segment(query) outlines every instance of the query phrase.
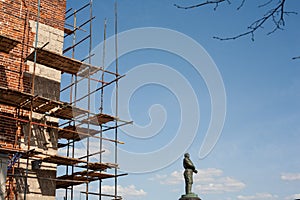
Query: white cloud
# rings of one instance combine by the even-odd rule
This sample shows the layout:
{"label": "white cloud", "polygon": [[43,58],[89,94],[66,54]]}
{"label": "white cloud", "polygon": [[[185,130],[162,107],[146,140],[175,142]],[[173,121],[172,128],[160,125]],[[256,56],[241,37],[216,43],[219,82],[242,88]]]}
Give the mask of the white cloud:
{"label": "white cloud", "polygon": [[[136,200],[144,198],[147,194],[143,189],[137,189],[136,186],[132,185],[126,186],[126,187],[119,185],[118,186],[118,194],[120,197],[121,195],[123,199],[134,199]],[[102,194],[104,194],[113,195],[115,192],[114,186],[107,185],[103,185],[102,188]],[[82,185],[75,186],[74,189],[74,195],[79,196],[81,191],[85,191],[86,189],[86,185],[84,184],[80,184]],[[65,197],[65,190],[63,189],[61,189],[56,191],[56,198],[61,199]],[[95,190],[97,190],[97,188],[93,186],[90,186],[90,191]],[[112,198],[108,198],[104,197],[103,199],[110,199]],[[68,197],[70,198],[70,193],[68,193]]]}
{"label": "white cloud", "polygon": [[[167,175],[162,175],[156,174],[155,176],[148,179],[148,180],[153,181],[159,181],[164,179],[167,178]],[[164,184],[162,182],[159,183]]]}
{"label": "white cloud", "polygon": [[256,193],[258,194],[247,196],[240,195],[236,197],[238,198],[236,199],[241,200],[265,200],[274,199],[278,199],[278,197],[279,196],[268,193]]}
{"label": "white cloud", "polygon": [[242,182],[237,180],[230,177],[220,177],[222,178],[217,178],[211,181],[205,183],[201,183],[201,184],[195,186],[195,190],[205,194],[214,193],[215,193],[234,192],[242,190],[244,187],[245,189],[245,184]]}
{"label": "white cloud", "polygon": [[[124,198],[125,199],[129,199],[141,197],[145,196],[148,194],[142,189],[137,189],[134,185],[130,185],[126,187],[119,185],[118,186],[118,194]],[[102,193],[111,194],[115,193],[114,192],[114,186],[112,186],[104,185],[106,186],[102,186]]]}
{"label": "white cloud", "polygon": [[[209,169],[200,170],[197,172],[199,173],[194,175],[194,188],[195,192],[203,194],[213,193],[217,193],[232,192],[239,191],[244,188],[245,188],[245,184],[242,182],[230,177],[227,177],[223,176],[223,171],[219,169],[211,168],[207,168]],[[183,177],[183,171],[175,171],[168,175],[158,175],[148,180],[157,181],[161,184],[166,185],[175,185],[180,184],[184,182]]]}
{"label": "white cloud", "polygon": [[160,184],[169,185],[174,185],[179,184],[182,180],[182,172],[177,171],[173,171],[175,172],[172,172],[170,176],[164,175],[157,175],[156,177],[159,181]]}
{"label": "white cloud", "polygon": [[300,180],[300,173],[284,173],[281,175],[281,179],[287,181],[291,181]]}
{"label": "white cloud", "polygon": [[[155,177],[148,179],[154,181],[158,181],[161,183],[159,184],[169,185],[173,185],[180,184],[183,180],[183,171],[175,171],[168,175],[158,175],[160,174],[155,175]],[[213,168],[207,168],[209,169],[202,170],[198,170],[198,173],[194,175],[194,181],[195,183],[200,182],[206,182],[213,181],[214,179],[214,177],[219,177],[223,174],[222,170]]]}
{"label": "white cloud", "polygon": [[286,197],[285,200],[289,200],[300,199],[300,194],[293,194],[293,195]]}

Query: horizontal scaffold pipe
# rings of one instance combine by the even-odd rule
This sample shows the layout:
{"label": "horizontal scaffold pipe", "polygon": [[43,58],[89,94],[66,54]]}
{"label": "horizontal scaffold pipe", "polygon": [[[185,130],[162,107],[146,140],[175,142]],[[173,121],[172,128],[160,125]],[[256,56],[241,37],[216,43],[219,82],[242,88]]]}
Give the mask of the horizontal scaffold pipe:
{"label": "horizontal scaffold pipe", "polygon": [[14,120],[27,123],[31,123],[31,124],[45,127],[50,128],[56,129],[59,130],[67,131],[72,133],[76,133],[80,135],[83,135],[95,138],[102,139],[107,141],[114,142],[121,144],[124,144],[124,142],[120,141],[107,138],[99,137],[100,136],[95,136],[81,132],[70,130],[66,130],[62,128],[57,127],[49,125],[36,122],[31,122],[28,120],[12,117],[7,116],[0,114],[0,117],[4,117],[5,118]]}

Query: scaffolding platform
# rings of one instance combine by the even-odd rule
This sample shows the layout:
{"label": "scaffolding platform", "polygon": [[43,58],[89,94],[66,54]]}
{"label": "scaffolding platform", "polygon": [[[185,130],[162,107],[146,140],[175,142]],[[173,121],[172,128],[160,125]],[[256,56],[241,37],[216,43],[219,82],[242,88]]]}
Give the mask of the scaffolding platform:
{"label": "scaffolding platform", "polygon": [[2,104],[15,107],[24,109],[25,110],[31,110],[31,106],[32,104],[33,111],[42,114],[49,113],[49,117],[50,116],[62,119],[71,119],[79,116],[88,113],[86,110],[72,106],[65,102],[57,101],[53,100],[43,97],[39,96],[35,96],[27,93],[16,90],[11,89],[2,87],[0,85],[0,104]]}
{"label": "scaffolding platform", "polygon": [[22,154],[22,158],[27,158],[35,156],[39,154],[41,154],[41,152],[37,151],[34,149],[29,150],[25,150],[20,148],[16,148],[11,146],[8,146],[4,144],[0,144],[0,152],[10,154],[20,153]]}
{"label": "scaffolding platform", "polygon": [[59,165],[72,165],[80,168],[84,168],[89,170],[102,171],[113,168],[117,168],[118,166],[117,164],[111,163],[90,162],[88,162],[85,160],[78,158],[73,158],[65,156],[55,155],[46,154],[40,151],[38,151],[34,149],[27,151],[20,150],[14,149],[13,152],[18,152],[23,154],[24,156],[22,157],[34,157],[39,160],[43,162],[51,163]]}
{"label": "scaffolding platform", "polygon": [[10,146],[6,146],[5,144],[0,144],[0,152],[3,153],[8,154],[12,154],[21,152],[25,152],[21,149],[19,148],[14,148]]}
{"label": "scaffolding platform", "polygon": [[[52,35],[45,40],[40,35],[38,23],[40,18],[43,22],[45,16],[38,14],[42,4],[35,5],[29,9],[21,10],[18,16],[10,15],[22,20],[18,25],[18,30],[12,29],[11,38],[0,33],[0,54],[8,56],[21,62],[8,62],[7,66],[14,72],[28,73],[29,67],[33,70],[30,76],[20,76],[21,91],[13,86],[9,88],[0,86],[0,107],[4,108],[0,116],[4,123],[3,133],[0,133],[0,152],[8,154],[9,158],[20,157],[12,166],[14,170],[9,171],[6,192],[14,197],[21,194],[25,197],[34,193],[28,190],[34,182],[27,179],[35,179],[37,188],[34,195],[42,197],[50,195],[52,199],[55,189],[65,189],[65,197],[72,199],[76,191],[71,186],[87,184],[86,196],[87,200],[90,194],[94,194],[88,186],[90,182],[97,182],[101,183],[103,179],[111,179],[117,184],[117,178],[128,174],[118,174],[119,166],[117,162],[118,144],[125,144],[118,139],[118,127],[131,123],[119,119],[119,117],[102,113],[106,96],[104,91],[107,86],[115,87],[116,101],[118,97],[118,81],[126,75],[119,75],[118,55],[116,55],[115,70],[106,70],[105,61],[105,46],[103,50],[102,64],[95,66],[93,62],[99,59],[93,59],[92,44],[92,23],[95,17],[92,13],[92,0],[66,17],[58,16],[61,21],[73,28],[64,28],[60,22],[56,28],[61,30],[58,36]],[[67,73],[63,75],[72,79],[61,79],[69,84],[60,89],[60,93],[65,92],[71,95],[68,103],[62,101],[49,99],[58,97],[48,93],[50,98],[42,96],[43,92],[37,88],[34,81],[36,77],[44,77],[37,71],[40,66],[46,69],[55,69],[59,73]],[[104,158],[101,154],[105,152],[103,140],[114,143],[114,153],[110,155],[114,163],[103,162]],[[66,38],[69,34],[67,42],[52,49],[52,45],[44,47],[55,40],[62,37]],[[99,99],[100,114],[98,114],[91,106],[93,94]],[[121,200],[116,187],[113,194],[103,194],[100,187],[98,196],[112,197]],[[77,95],[78,83],[84,81],[86,96]],[[78,141],[92,137],[94,142],[87,141],[85,149],[78,148]],[[32,161],[40,165],[41,169],[29,168]],[[36,30],[29,28],[28,20],[34,20]],[[100,134],[106,131],[115,135],[107,138]],[[98,85],[94,91],[89,87],[92,80]],[[14,75],[7,73],[5,81],[9,81]],[[82,101],[87,100],[81,109],[77,102]],[[76,19],[81,16],[90,16],[88,20]],[[80,48],[80,54],[68,52],[68,51],[77,52],[76,48]],[[15,25],[15,18],[11,24],[6,24],[10,27]],[[58,48],[62,50],[62,54],[54,52]],[[104,32],[104,42],[106,39],[106,22]],[[50,34],[54,30],[42,30]],[[20,184],[20,191],[14,188]],[[63,147],[68,147],[63,151],[58,150]],[[95,162],[94,158],[99,156],[99,160]],[[115,49],[117,53],[117,36]],[[119,108],[116,104],[116,114]],[[80,26],[76,23],[83,21]],[[79,16],[79,11],[84,10]],[[12,32],[18,31],[17,35]],[[32,9],[37,5],[37,9]],[[85,26],[89,26],[85,31]],[[43,47],[38,45],[42,43]]]}
{"label": "scaffolding platform", "polygon": [[64,32],[66,35],[70,35],[74,33],[76,31],[66,28],[65,26],[64,31]]}
{"label": "scaffolding platform", "polygon": [[50,116],[62,119],[65,119],[70,120],[74,118],[74,117],[78,117],[88,113],[89,112],[83,109],[79,108],[69,105],[65,104],[64,106],[58,109],[53,112],[50,113]]}
{"label": "scaffolding platform", "polygon": [[118,164],[108,163],[102,163],[96,162],[98,163],[89,163],[86,165],[82,167],[92,170],[99,170],[101,171],[112,168],[118,168]]}
{"label": "scaffolding platform", "polygon": [[[42,99],[42,103],[38,107],[34,107],[33,111],[35,112],[42,113],[46,113],[55,108],[60,107],[58,106],[63,106],[63,103],[56,101],[55,101],[48,99],[48,101],[43,101]],[[36,97],[39,98],[41,97]],[[27,108],[28,110],[28,107]]]}
{"label": "scaffolding platform", "polygon": [[99,125],[103,124],[116,120],[116,118],[110,115],[105,114],[101,113],[98,114],[90,117],[87,119],[81,121],[84,123],[88,123],[94,125]]}
{"label": "scaffolding platform", "polygon": [[84,170],[86,171],[76,172],[70,175],[65,175],[58,177],[57,176],[56,184],[56,188],[59,189],[64,188],[68,188],[69,186],[73,186],[81,184],[84,182],[90,182],[103,179],[112,178],[116,176],[114,175],[101,172],[88,171]]}
{"label": "scaffolding platform", "polygon": [[45,66],[64,72],[75,75],[81,71],[82,71],[84,72],[80,76],[87,75],[89,74],[83,71],[84,69],[86,71],[89,67],[93,70],[90,70],[90,75],[97,70],[99,70],[102,68],[96,67],[91,65],[69,57],[56,53],[40,48],[38,48],[30,54],[26,59],[27,60],[34,62],[35,53],[35,51],[37,55],[36,58],[36,62]]}
{"label": "scaffolding platform", "polygon": [[8,88],[2,87],[0,85],[0,103],[6,105],[16,107],[22,107],[22,109],[26,110],[30,110],[31,105],[31,101],[32,101],[33,111],[41,113],[49,112],[52,109],[59,106],[63,106],[65,104],[62,102],[56,101],[45,98],[46,97],[35,96],[31,94]]}
{"label": "scaffolding platform", "polygon": [[10,106],[17,107],[22,103],[33,97],[33,96],[27,93],[18,91],[3,87],[0,86],[0,103],[6,105]]}
{"label": "scaffolding platform", "polygon": [[6,36],[2,35],[0,35],[0,52],[2,52],[9,53],[13,48],[19,44],[20,44],[20,42],[16,40]]}
{"label": "scaffolding platform", "polygon": [[73,165],[85,162],[86,161],[76,158],[72,158],[64,156],[54,155],[49,155],[44,158],[40,160],[44,162],[52,163],[60,165]]}
{"label": "scaffolding platform", "polygon": [[103,69],[100,68],[95,66],[92,66],[88,67],[84,69],[76,75],[83,77],[89,77],[87,76],[92,75],[96,73],[101,70]]}
{"label": "scaffolding platform", "polygon": [[92,129],[85,128],[81,127],[71,126],[71,125],[63,128],[63,130],[59,130],[58,135],[58,139],[64,139],[78,141],[83,139],[89,136],[93,136],[100,132],[99,131]]}

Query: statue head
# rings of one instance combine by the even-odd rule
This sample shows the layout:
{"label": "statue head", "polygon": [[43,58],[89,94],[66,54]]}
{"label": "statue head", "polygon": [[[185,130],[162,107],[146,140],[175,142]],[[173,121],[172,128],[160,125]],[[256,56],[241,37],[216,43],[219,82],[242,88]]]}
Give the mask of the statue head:
{"label": "statue head", "polygon": [[185,153],[184,156],[185,157],[189,158],[190,157],[189,153]]}

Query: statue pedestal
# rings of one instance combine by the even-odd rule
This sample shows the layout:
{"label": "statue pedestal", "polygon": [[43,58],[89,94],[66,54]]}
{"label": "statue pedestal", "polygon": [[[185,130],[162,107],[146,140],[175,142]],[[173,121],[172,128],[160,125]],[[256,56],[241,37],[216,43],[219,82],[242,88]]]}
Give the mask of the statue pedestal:
{"label": "statue pedestal", "polygon": [[197,194],[191,193],[190,194],[182,195],[180,199],[178,200],[201,200],[198,196]]}

